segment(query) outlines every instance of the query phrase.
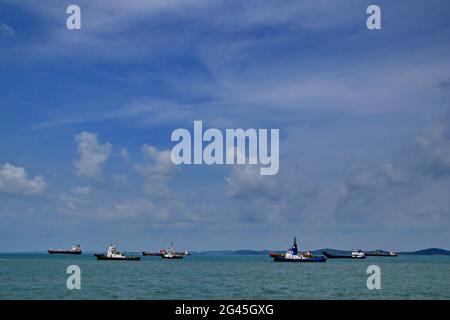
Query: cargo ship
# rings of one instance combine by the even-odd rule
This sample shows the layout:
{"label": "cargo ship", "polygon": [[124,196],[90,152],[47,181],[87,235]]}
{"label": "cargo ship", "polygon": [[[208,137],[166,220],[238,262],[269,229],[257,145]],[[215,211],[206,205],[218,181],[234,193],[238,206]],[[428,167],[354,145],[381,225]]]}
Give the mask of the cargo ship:
{"label": "cargo ship", "polygon": [[366,256],[364,251],[360,249],[353,249],[350,255],[340,255],[334,254],[327,252],[324,251],[323,254],[329,259],[366,259]]}
{"label": "cargo ship", "polygon": [[365,255],[368,256],[372,256],[389,257],[397,257],[397,253],[393,251],[387,252],[388,251],[376,250],[374,251],[366,252]]}
{"label": "cargo ship", "polygon": [[272,253],[271,251],[270,256],[274,258],[274,262],[326,262],[327,258],[323,256],[314,256],[309,252],[300,252],[298,251],[298,247],[296,241],[296,237],[294,237],[294,239],[292,247],[284,254]]}
{"label": "cargo ship", "polygon": [[50,254],[82,254],[82,252],[81,248],[79,244],[77,244],[73,246],[72,247],[70,250],[58,249],[49,249],[48,252]]}
{"label": "cargo ship", "polygon": [[117,260],[126,261],[124,260],[131,261],[137,261],[141,259],[139,256],[126,256],[122,254],[122,253],[118,251],[115,245],[111,244],[108,249],[107,254],[94,254],[95,257],[96,255],[97,260]]}

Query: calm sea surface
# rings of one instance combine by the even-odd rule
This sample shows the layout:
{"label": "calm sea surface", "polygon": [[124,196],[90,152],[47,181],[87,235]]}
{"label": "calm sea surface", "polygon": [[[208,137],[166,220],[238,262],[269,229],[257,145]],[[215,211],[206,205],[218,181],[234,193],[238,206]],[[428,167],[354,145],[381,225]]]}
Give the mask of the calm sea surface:
{"label": "calm sea surface", "polygon": [[[274,263],[269,256],[190,256],[182,260],[164,260],[158,257],[145,257],[140,261],[97,261],[92,254],[73,256],[38,254],[0,254],[0,299],[226,299],[434,299],[450,299],[450,257],[440,256],[400,256],[396,258],[369,257],[365,260],[329,260],[325,263]],[[381,267],[381,290],[368,290],[366,284],[367,279],[366,268],[373,264]],[[81,270],[81,290],[68,290],[66,286],[67,275],[66,268],[70,265],[78,265]]]}

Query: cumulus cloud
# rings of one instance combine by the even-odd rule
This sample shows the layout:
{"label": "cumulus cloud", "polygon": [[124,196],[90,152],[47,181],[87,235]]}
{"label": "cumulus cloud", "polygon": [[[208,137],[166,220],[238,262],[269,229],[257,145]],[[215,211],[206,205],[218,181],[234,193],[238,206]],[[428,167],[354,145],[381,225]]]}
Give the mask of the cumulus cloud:
{"label": "cumulus cloud", "polygon": [[167,197],[169,194],[167,183],[176,170],[176,166],[172,163],[170,155],[170,150],[159,150],[155,147],[150,145],[142,145],[142,152],[146,161],[144,164],[135,165],[136,170],[144,177],[146,181],[144,186],[144,190],[153,195]]}
{"label": "cumulus cloud", "polygon": [[61,202],[61,206],[56,209],[69,216],[77,216],[92,220],[104,221],[113,220],[148,220],[154,222],[165,222],[169,216],[169,210],[166,208],[156,204],[150,200],[143,198],[139,198],[131,199],[127,198],[113,202],[107,202],[99,203],[98,200],[93,202],[71,194],[66,193],[62,193],[59,198]]}
{"label": "cumulus cloud", "polygon": [[130,157],[130,155],[127,148],[123,147],[119,147],[118,150],[118,155],[125,160],[128,160]]}
{"label": "cumulus cloud", "polygon": [[75,165],[78,175],[93,179],[98,179],[101,175],[102,166],[111,155],[112,148],[111,144],[107,143],[101,144],[98,140],[98,136],[99,135],[85,131],[75,136],[75,140],[77,144],[77,151],[79,158],[75,161]]}
{"label": "cumulus cloud", "polygon": [[374,170],[361,170],[353,169],[351,174],[347,178],[345,182],[344,181],[345,188],[351,191],[366,191],[384,189],[393,186],[405,184],[407,182],[407,178],[406,174],[395,167],[390,163],[385,163],[380,167]]}
{"label": "cumulus cloud", "polygon": [[225,178],[228,195],[233,198],[241,199],[258,198],[265,198],[271,200],[278,199],[281,194],[281,190],[274,177],[263,176],[261,175],[259,166],[255,165],[236,165],[232,167],[230,175]]}
{"label": "cumulus cloud", "polygon": [[157,221],[162,221],[167,219],[169,215],[168,211],[164,208],[157,207],[154,203],[146,199],[140,198],[133,200],[126,200],[122,202],[113,205],[113,210],[107,215],[113,218],[124,217],[144,217],[151,218]]}
{"label": "cumulus cloud", "polygon": [[174,171],[175,167],[171,160],[170,154],[170,150],[159,151],[157,148],[149,145],[145,145],[142,147],[142,151],[146,159],[150,160],[150,164],[146,167],[146,171],[151,174],[155,175],[159,175],[166,176],[171,175]]}
{"label": "cumulus cloud", "polygon": [[225,213],[229,219],[236,219],[241,222],[251,223],[256,222],[278,222],[284,219],[289,202],[290,192],[280,184],[280,176],[262,176],[260,173],[260,165],[235,165],[230,168],[230,174],[225,177],[226,187],[226,194],[230,199],[235,200],[229,202],[228,207],[231,207],[233,212]]}
{"label": "cumulus cloud", "polygon": [[425,159],[425,161],[422,167],[424,171],[435,176],[447,175],[450,174],[450,131],[448,121],[440,123],[436,123],[431,126],[431,128],[416,138],[416,143]]}
{"label": "cumulus cloud", "polygon": [[24,195],[28,196],[42,194],[45,190],[46,186],[46,182],[42,176],[37,176],[33,178],[28,178],[27,172],[21,167],[17,167],[8,163],[6,163],[0,167],[0,192],[4,193]]}

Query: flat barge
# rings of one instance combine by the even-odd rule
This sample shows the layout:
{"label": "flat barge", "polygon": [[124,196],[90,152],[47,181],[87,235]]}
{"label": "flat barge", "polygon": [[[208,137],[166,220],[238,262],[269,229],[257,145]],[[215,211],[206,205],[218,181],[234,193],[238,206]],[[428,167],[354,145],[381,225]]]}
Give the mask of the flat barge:
{"label": "flat barge", "polygon": [[359,249],[353,249],[351,254],[349,255],[342,255],[334,254],[327,252],[324,251],[323,254],[329,259],[366,259],[366,257],[365,252]]}
{"label": "flat barge", "polygon": [[382,251],[372,251],[370,252],[366,252],[365,255],[368,256],[386,257],[396,257],[399,255],[396,252],[392,251],[388,252]]}

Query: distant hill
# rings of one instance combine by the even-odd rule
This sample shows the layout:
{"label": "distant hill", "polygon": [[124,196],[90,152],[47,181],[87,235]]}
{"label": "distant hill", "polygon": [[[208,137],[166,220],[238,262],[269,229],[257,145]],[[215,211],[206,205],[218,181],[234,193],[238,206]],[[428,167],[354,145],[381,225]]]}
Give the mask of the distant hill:
{"label": "distant hill", "polygon": [[437,248],[428,248],[430,249],[425,249],[417,251],[411,252],[400,252],[397,254],[402,255],[444,255],[448,256],[450,255],[450,251],[448,250]]}
{"label": "distant hill", "polygon": [[261,251],[253,250],[210,250],[208,251],[200,251],[202,252],[195,251],[191,252],[191,254],[196,255],[268,255],[270,251],[268,250],[259,250]]}

